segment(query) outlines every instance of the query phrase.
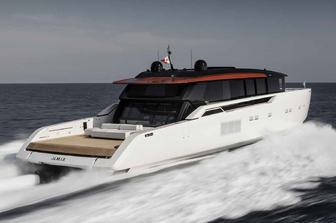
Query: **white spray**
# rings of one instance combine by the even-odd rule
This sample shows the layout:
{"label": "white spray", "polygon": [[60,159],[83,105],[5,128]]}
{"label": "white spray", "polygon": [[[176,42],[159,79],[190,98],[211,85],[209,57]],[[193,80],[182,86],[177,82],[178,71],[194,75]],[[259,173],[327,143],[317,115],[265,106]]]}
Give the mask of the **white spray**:
{"label": "white spray", "polygon": [[[214,158],[207,160],[195,165],[163,172],[149,176],[136,178],[116,186],[112,184],[102,189],[89,191],[76,198],[67,200],[44,209],[27,214],[11,220],[13,222],[134,222],[205,222],[222,216],[232,218],[244,215],[254,210],[266,210],[282,205],[289,205],[300,201],[300,195],[289,189],[295,186],[313,187],[317,184],[310,184],[309,180],[314,177],[336,176],[336,131],[329,126],[308,123],[295,129],[275,135],[268,136],[260,142],[232,152],[224,152],[219,154]],[[29,188],[12,194],[8,193],[0,201],[8,205],[16,196],[16,202],[23,201],[28,197],[32,197],[40,193],[51,193],[78,184],[90,184],[99,183],[103,173],[73,173],[57,182],[48,185]]]}

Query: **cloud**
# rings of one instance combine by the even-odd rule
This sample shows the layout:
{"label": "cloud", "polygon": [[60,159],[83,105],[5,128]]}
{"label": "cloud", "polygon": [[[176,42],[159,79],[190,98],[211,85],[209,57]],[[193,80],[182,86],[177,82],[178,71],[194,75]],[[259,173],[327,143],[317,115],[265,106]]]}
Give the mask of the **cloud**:
{"label": "cloud", "polygon": [[[54,3],[31,4],[10,6],[3,4],[0,11],[0,82],[108,82],[112,79],[129,76],[147,68],[152,61],[157,59],[157,49],[161,50],[159,55],[164,56],[168,43],[173,51],[173,59],[175,67],[190,67],[189,51],[193,49],[194,58],[205,58],[210,65],[222,65],[244,67],[267,68],[287,72],[290,76],[290,80],[321,80],[336,81],[332,68],[335,64],[334,55],[336,48],[334,41],[336,37],[336,17],[332,5],[326,1],[302,5],[288,3],[272,3],[263,1],[247,4],[237,1],[231,2],[213,1],[209,2],[193,1],[181,3],[174,1],[170,4],[159,4],[155,2],[120,2],[86,3],[80,4],[75,1]],[[318,78],[316,72],[321,74]]]}

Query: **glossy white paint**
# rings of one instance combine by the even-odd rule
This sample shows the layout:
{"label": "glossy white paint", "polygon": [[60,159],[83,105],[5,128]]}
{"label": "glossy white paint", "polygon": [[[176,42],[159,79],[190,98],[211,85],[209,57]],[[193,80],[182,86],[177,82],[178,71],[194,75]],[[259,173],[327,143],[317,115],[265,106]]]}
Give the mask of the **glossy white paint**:
{"label": "glossy white paint", "polygon": [[[302,123],[306,119],[310,103],[311,89],[288,89],[284,92],[264,95],[229,101],[208,104],[200,107],[190,114],[185,120],[156,128],[139,131],[127,137],[112,157],[108,159],[102,158],[94,158],[94,163],[91,157],[79,157],[58,155],[66,158],[72,162],[59,162],[55,165],[62,165],[86,168],[109,168],[115,171],[139,171],[156,167],[158,169],[170,166],[196,159],[211,153],[244,145],[255,141],[270,133],[280,131],[291,128]],[[110,119],[112,112],[109,116],[96,118],[90,118],[61,124],[43,128],[35,132],[28,140],[22,148],[18,155],[19,158],[36,163],[56,164],[50,160],[54,154],[46,155],[42,153],[34,152],[27,152],[25,149],[30,142],[38,141],[46,138],[55,138],[69,135],[84,134],[82,122],[86,121],[89,128],[94,126],[98,126]],[[233,104],[249,101],[266,97],[272,97],[269,102],[251,105],[207,116],[203,116],[205,111]]]}

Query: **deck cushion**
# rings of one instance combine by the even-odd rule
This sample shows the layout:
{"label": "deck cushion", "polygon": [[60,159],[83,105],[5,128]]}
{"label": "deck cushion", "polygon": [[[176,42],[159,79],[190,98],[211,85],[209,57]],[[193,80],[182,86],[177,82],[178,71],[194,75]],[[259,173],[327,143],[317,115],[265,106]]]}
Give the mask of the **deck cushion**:
{"label": "deck cushion", "polygon": [[143,130],[143,126],[141,125],[124,124],[105,123],[103,123],[101,127],[103,129],[112,129],[127,130],[131,130],[136,131]]}
{"label": "deck cushion", "polygon": [[118,139],[126,139],[132,132],[133,131],[114,129],[106,129],[96,128],[93,128],[85,130],[85,134],[95,138],[101,138]]}

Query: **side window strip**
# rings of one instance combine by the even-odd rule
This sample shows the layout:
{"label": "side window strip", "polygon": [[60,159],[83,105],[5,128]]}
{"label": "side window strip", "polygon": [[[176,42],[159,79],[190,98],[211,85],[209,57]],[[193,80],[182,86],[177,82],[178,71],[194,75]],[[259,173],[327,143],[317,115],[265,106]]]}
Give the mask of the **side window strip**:
{"label": "side window strip", "polygon": [[220,108],[216,108],[216,109],[209,110],[205,112],[204,113],[202,116],[202,117],[211,115],[223,112],[224,111]]}
{"label": "side window strip", "polygon": [[259,99],[243,102],[234,104],[233,104],[220,107],[225,111],[231,110],[234,109],[248,106],[257,104],[266,103],[273,97],[267,97]]}

